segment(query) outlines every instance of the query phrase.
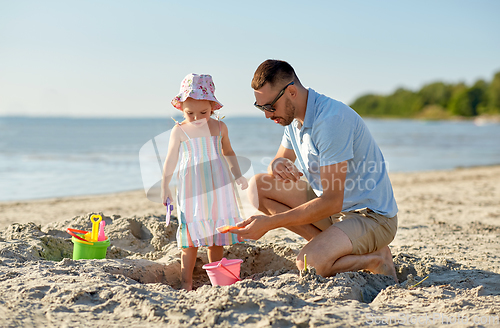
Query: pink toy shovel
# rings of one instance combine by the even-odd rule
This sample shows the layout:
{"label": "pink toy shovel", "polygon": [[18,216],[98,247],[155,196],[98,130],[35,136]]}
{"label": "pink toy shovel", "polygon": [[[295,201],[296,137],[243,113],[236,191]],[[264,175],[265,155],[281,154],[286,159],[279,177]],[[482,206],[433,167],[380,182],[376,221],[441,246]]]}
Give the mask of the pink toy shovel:
{"label": "pink toy shovel", "polygon": [[104,231],[105,221],[101,221],[99,225],[98,241],[105,241],[106,239],[106,237]]}

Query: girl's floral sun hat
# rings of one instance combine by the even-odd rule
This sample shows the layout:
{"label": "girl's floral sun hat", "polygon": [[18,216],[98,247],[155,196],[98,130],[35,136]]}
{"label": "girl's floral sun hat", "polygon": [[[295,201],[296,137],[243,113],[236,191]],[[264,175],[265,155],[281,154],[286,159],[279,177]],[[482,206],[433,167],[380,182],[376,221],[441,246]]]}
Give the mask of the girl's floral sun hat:
{"label": "girl's floral sun hat", "polygon": [[207,100],[213,102],[214,111],[220,109],[223,105],[216,99],[214,94],[215,90],[215,86],[210,75],[188,74],[183,80],[180,87],[180,93],[172,99],[171,103],[176,109],[182,110],[182,103],[189,97],[196,100]]}

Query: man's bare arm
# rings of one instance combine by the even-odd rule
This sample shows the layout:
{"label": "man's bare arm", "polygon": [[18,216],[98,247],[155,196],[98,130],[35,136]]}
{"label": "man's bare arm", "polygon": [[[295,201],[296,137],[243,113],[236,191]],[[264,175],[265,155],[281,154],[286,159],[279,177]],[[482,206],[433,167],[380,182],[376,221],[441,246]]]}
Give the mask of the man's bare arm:
{"label": "man's bare arm", "polygon": [[341,211],[343,202],[344,190],[344,186],[347,168],[347,162],[345,161],[334,165],[324,166],[320,168],[320,174],[323,193],[320,197],[316,198],[288,211],[268,216],[265,215],[253,216],[237,225],[244,228],[233,232],[246,239],[258,239],[269,230],[275,229],[281,227],[289,227],[309,224],[320,220]]}

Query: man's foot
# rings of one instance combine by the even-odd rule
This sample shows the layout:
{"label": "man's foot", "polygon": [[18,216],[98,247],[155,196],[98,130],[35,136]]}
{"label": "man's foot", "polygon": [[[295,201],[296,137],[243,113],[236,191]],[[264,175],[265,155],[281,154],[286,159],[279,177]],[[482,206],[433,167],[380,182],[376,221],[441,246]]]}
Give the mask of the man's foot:
{"label": "man's foot", "polygon": [[366,269],[375,274],[379,274],[388,275],[393,277],[397,283],[399,282],[396,273],[395,267],[393,262],[392,255],[388,246],[385,247],[377,251],[370,254],[374,257],[369,268]]}

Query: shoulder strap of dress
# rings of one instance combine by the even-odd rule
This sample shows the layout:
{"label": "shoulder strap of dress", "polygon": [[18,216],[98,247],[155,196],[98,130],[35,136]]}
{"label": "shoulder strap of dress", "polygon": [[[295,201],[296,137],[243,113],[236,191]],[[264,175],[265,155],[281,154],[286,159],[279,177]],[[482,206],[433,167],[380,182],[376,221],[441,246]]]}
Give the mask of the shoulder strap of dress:
{"label": "shoulder strap of dress", "polygon": [[221,124],[221,123],[220,119],[218,118],[220,117],[217,117],[219,124],[219,137],[223,138],[222,137]]}
{"label": "shoulder strap of dress", "polygon": [[174,121],[176,125],[180,126],[179,127],[183,132],[189,140],[191,139],[188,134],[184,131],[180,123],[177,121],[172,117],[171,117]]}

